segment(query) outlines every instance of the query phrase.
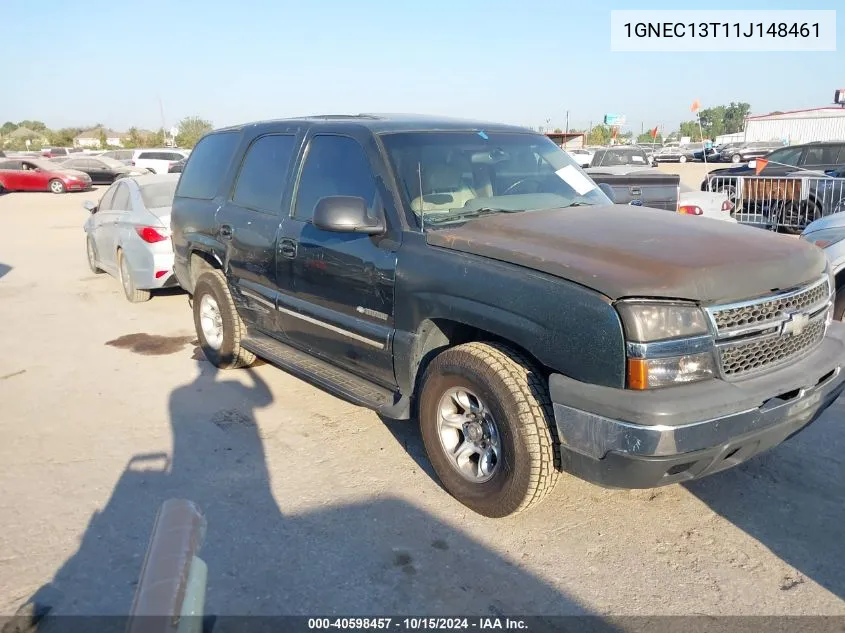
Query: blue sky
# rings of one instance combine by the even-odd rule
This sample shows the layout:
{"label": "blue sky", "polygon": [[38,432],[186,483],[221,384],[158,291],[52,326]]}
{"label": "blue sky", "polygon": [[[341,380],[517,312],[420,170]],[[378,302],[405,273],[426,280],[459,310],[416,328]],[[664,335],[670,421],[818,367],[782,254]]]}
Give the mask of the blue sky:
{"label": "blue sky", "polygon": [[837,16],[837,53],[611,53],[609,35],[610,9],[740,8],[745,9],[836,9],[838,2],[745,0],[741,3],[717,1],[683,7],[678,2],[489,0],[351,1],[297,2],[250,0],[146,0],[139,2],[41,0],[37,3],[7,2],[3,8],[3,49],[17,52],[7,58],[0,94],[0,120],[40,119],[52,127],[103,123],[116,129],[160,127],[159,95],[168,127],[186,115],[199,115],[220,126],[251,120],[321,113],[416,112],[478,118],[518,124],[564,126],[566,109],[570,111],[570,127],[585,127],[608,112],[625,114],[632,129],[663,124],[667,132],[689,117],[689,104],[697,97],[704,107],[735,101],[750,102],[753,113],[828,105],[837,87],[845,87],[844,8]]}

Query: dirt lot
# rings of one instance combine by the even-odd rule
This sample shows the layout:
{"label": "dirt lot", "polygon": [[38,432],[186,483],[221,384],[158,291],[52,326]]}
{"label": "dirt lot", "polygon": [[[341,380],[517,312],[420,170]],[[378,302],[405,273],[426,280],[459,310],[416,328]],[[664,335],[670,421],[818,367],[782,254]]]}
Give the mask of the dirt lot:
{"label": "dirt lot", "polygon": [[[210,568],[207,610],[217,614],[402,614],[470,613],[475,614],[845,614],[845,539],[845,447],[842,403],[836,403],[815,426],[776,450],[738,468],[691,485],[637,492],[604,490],[566,476],[553,496],[537,509],[511,519],[492,521],[472,514],[445,494],[433,479],[414,424],[384,422],[373,413],[342,402],[270,366],[220,373],[197,351],[186,295],[172,293],[135,306],[125,301],[114,278],[88,272],[84,251],[82,194],[11,194],[0,197],[0,321],[3,325],[0,368],[0,615],[33,598],[61,613],[122,613],[129,607],[155,513],[163,500],[177,496],[198,502],[209,519],[204,557]],[[682,165],[684,173],[703,166]]]}

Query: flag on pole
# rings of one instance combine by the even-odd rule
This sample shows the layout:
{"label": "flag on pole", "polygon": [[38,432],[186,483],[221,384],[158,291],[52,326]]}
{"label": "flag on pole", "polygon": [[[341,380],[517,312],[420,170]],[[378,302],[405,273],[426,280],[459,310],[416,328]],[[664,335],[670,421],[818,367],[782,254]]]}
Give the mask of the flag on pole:
{"label": "flag on pole", "polygon": [[655,128],[651,129],[649,133],[652,139],[656,139],[658,132],[658,128],[656,125]]}
{"label": "flag on pole", "polygon": [[690,109],[692,113],[696,113],[700,110],[701,106],[700,101],[696,98],[691,105]]}
{"label": "flag on pole", "polygon": [[755,162],[755,175],[759,175],[763,171],[767,165],[769,161],[762,158],[758,158]]}

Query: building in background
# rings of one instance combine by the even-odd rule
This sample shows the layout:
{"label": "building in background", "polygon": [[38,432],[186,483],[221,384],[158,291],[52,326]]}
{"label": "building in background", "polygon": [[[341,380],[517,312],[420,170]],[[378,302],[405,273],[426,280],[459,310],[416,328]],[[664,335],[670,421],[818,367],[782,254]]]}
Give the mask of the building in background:
{"label": "building in background", "polygon": [[579,149],[586,146],[586,135],[583,133],[574,133],[552,132],[545,135],[563,149]]}
{"label": "building in background", "polygon": [[122,147],[124,139],[128,138],[127,134],[104,128],[94,128],[83,132],[76,136],[73,140],[74,147],[78,148],[99,149],[106,149],[101,146],[101,138],[105,135],[106,145],[110,147]]}
{"label": "building in background", "polygon": [[748,116],[746,120],[744,141],[748,142],[763,141],[781,141],[790,144],[806,143],[816,141],[845,140],[845,108],[838,106],[832,106]]}
{"label": "building in background", "polygon": [[716,145],[719,145],[731,143],[741,143],[745,141],[745,131],[729,134],[725,134],[716,136],[714,140]]}

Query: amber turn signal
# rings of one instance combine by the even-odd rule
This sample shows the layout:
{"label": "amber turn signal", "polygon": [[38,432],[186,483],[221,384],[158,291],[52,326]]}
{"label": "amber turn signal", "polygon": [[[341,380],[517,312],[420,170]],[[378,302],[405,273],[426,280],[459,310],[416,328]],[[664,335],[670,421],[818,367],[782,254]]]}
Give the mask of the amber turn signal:
{"label": "amber turn signal", "polygon": [[638,390],[644,390],[648,388],[648,367],[646,359],[629,358],[627,362],[627,380],[629,389]]}

